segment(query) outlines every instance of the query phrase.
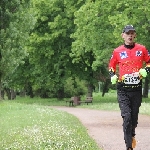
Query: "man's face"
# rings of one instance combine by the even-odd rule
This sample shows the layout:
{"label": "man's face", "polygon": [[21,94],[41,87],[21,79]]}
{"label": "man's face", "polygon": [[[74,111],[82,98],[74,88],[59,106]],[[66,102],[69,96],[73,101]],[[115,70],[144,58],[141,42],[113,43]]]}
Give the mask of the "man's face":
{"label": "man's face", "polygon": [[123,38],[126,45],[132,45],[134,43],[134,39],[136,36],[136,32],[134,31],[130,31],[122,33],[122,38]]}

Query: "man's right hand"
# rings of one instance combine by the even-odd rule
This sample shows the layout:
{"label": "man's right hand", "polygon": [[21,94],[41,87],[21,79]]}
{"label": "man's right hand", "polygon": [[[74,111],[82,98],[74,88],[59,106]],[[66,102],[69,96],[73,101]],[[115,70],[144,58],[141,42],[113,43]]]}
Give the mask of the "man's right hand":
{"label": "man's right hand", "polygon": [[147,74],[146,70],[141,68],[139,71],[139,73],[140,73],[142,77],[146,77],[147,75]]}
{"label": "man's right hand", "polygon": [[111,77],[111,82],[112,84],[116,84],[118,78],[117,75],[115,75]]}

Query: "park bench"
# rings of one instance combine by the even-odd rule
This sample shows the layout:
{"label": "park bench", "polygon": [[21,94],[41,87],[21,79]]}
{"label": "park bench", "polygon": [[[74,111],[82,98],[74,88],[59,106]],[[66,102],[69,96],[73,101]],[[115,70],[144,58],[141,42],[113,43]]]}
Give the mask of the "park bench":
{"label": "park bench", "polygon": [[90,103],[94,104],[93,103],[93,97],[86,97],[86,99],[84,100],[79,101],[80,105],[82,103],[86,103],[88,105]]}
{"label": "park bench", "polygon": [[66,100],[66,104],[69,103],[69,106],[73,106],[74,101],[74,97],[70,97],[72,98],[70,100]]}
{"label": "park bench", "polygon": [[69,103],[69,106],[75,106],[80,105],[79,100],[80,102],[80,97],[78,96],[74,96],[73,98],[72,96],[70,100],[66,100],[66,104]]}

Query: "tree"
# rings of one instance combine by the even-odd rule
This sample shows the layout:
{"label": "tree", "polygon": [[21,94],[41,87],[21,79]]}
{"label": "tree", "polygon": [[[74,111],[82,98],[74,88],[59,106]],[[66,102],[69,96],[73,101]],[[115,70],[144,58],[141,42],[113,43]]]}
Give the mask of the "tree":
{"label": "tree", "polygon": [[80,64],[80,65],[82,69],[82,74],[80,74],[80,77],[86,80],[87,80],[87,86],[89,90],[89,95],[87,96],[92,96],[92,91],[94,82],[99,82],[93,79],[97,76],[97,73],[104,72],[106,76],[106,71],[103,71],[103,69],[107,70],[107,62],[109,58],[110,57],[107,57],[110,50],[112,48],[111,35],[113,29],[109,22],[108,17],[111,13],[111,9],[107,9],[105,8],[110,8],[109,1],[108,3],[103,1],[89,1],[83,5],[75,14],[75,18],[76,30],[71,36],[74,40],[72,44],[72,52],[71,57],[73,58],[73,62],[76,63]]}
{"label": "tree", "polygon": [[37,22],[35,27],[30,36],[29,55],[30,53],[30,63],[35,65],[34,74],[36,77],[35,84],[34,86],[36,91],[40,89],[46,92],[55,93],[55,96],[60,99],[64,97],[64,86],[66,79],[70,76],[74,66],[73,66],[71,58],[69,56],[71,49],[72,40],[69,35],[74,32],[74,13],[80,6],[85,1],[75,0],[77,1],[69,0],[53,0],[50,4],[48,0],[40,1],[35,0],[34,3],[35,9],[37,13]]}
{"label": "tree", "polygon": [[144,3],[141,1],[137,0],[131,1],[127,0],[126,2],[124,1],[120,1],[119,4],[117,0],[115,0],[111,5],[115,6],[115,8],[111,15],[109,16],[109,20],[111,24],[114,28],[115,41],[113,42],[120,43],[122,42],[122,39],[120,38],[120,34],[124,26],[128,24],[131,24],[135,26],[137,33],[137,42],[139,41],[148,47],[150,47],[150,45],[147,38],[149,36],[150,32],[150,26],[149,22],[150,18],[149,13],[150,10],[149,9],[150,5],[148,0],[144,1]]}
{"label": "tree", "polygon": [[28,0],[14,0],[8,1],[3,0],[1,1],[0,10],[0,32],[1,30],[0,39],[1,39],[0,46],[0,73],[0,98],[1,96],[1,91],[5,89],[9,90],[12,88],[14,88],[12,84],[10,86],[11,78],[11,77],[15,72],[15,71],[21,62],[22,64],[22,60],[27,54],[25,47],[25,41],[26,43],[28,37],[28,33],[34,23],[33,22],[31,14],[30,16],[30,11],[29,9],[30,5],[30,1]]}

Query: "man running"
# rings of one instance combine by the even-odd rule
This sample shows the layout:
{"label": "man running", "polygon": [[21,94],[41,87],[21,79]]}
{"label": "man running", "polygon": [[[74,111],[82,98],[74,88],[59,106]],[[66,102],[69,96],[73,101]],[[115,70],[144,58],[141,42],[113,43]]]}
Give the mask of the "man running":
{"label": "man running", "polygon": [[[150,70],[150,58],[148,52],[148,51],[145,46],[142,45],[134,42],[134,40],[136,36],[136,32],[135,28],[131,25],[128,25],[124,27],[124,28],[121,35],[124,41],[124,44],[114,49],[112,56],[109,63],[109,71],[111,76],[111,80],[112,84],[116,84],[117,82],[117,97],[119,105],[121,111],[121,115],[123,119],[123,126],[124,138],[127,150],[133,150],[133,147],[134,149],[136,144],[135,135],[135,127],[136,129],[138,123],[138,119],[139,107],[141,106],[142,98],[142,78],[147,76],[147,74]],[[143,62],[147,63],[145,68],[143,68]],[[116,71],[116,69],[118,64],[118,76]]]}

